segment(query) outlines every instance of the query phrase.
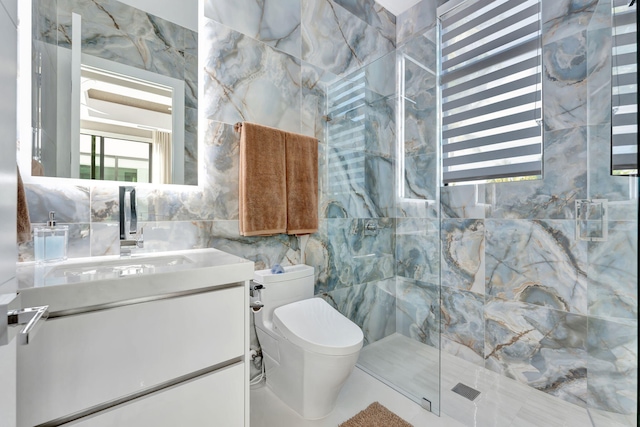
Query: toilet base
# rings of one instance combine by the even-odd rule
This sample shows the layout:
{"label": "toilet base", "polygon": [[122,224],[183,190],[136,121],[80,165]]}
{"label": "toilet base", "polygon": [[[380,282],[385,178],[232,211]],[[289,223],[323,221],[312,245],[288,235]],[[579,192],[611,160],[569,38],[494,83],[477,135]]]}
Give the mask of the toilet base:
{"label": "toilet base", "polygon": [[[294,345],[280,336],[278,343],[278,361],[263,349],[263,364],[265,362],[266,384],[278,398],[302,417],[309,420],[320,419],[329,415],[334,408],[340,391],[355,366],[359,355],[359,351],[353,354],[337,356],[325,355],[306,351]],[[259,338],[265,332],[258,330]]]}

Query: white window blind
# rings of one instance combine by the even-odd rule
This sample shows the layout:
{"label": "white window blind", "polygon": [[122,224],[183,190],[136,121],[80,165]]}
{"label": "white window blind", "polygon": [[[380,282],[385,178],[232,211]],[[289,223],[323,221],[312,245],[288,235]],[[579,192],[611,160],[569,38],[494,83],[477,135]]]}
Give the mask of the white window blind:
{"label": "white window blind", "polygon": [[541,89],[540,0],[470,0],[440,16],[440,42],[441,54],[440,79],[442,114],[442,166],[444,184],[485,181],[506,178],[541,178],[542,172]]}
{"label": "white window blind", "polygon": [[630,0],[612,0],[612,8],[612,113],[612,173],[618,175],[637,175],[638,163],[637,120],[637,110],[638,106],[637,91],[637,5],[629,6]]}

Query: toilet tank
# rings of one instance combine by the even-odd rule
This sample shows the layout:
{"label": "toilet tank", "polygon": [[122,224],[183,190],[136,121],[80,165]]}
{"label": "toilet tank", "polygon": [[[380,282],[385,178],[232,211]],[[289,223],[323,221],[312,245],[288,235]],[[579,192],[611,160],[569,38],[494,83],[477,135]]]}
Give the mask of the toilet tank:
{"label": "toilet tank", "polygon": [[260,291],[259,297],[264,307],[260,313],[256,313],[258,317],[270,320],[274,309],[282,305],[301,300],[314,297],[314,268],[306,265],[283,266],[284,273],[276,274],[272,273],[269,269],[255,271],[253,280],[254,284],[260,284],[264,286]]}

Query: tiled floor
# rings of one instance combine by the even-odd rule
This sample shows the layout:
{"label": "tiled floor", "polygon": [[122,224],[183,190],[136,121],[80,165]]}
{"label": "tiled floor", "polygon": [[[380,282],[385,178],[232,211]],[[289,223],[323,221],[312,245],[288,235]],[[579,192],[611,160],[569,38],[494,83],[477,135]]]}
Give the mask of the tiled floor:
{"label": "tiled floor", "polygon": [[[378,401],[416,427],[467,427],[472,426],[485,427],[504,427],[508,426],[525,427],[541,426],[548,427],[589,427],[622,427],[637,426],[636,415],[622,416],[589,411],[558,399],[485,369],[443,353],[442,358],[441,417],[437,416],[423,409],[417,404],[360,369],[354,369],[340,394],[336,408],[329,416],[322,420],[308,421],[302,419],[285,405],[266,386],[251,390],[251,427],[336,427],[373,402]],[[480,395],[472,402],[450,391],[460,381],[480,391]],[[405,357],[394,360],[410,361],[412,349]],[[397,340],[389,340],[396,347],[388,353],[397,353]],[[371,358],[367,362],[367,369],[371,369]],[[427,379],[428,383],[434,384],[432,379]],[[406,367],[413,363],[404,363]],[[436,357],[438,352],[432,352]]]}

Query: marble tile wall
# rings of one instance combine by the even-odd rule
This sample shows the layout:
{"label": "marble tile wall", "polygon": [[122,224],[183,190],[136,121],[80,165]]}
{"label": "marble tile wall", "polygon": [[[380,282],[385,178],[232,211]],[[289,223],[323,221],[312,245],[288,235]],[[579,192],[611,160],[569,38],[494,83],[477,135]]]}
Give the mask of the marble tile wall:
{"label": "marble tile wall", "polygon": [[[442,188],[437,209],[443,218],[431,220],[441,233],[429,233],[429,220],[397,219],[398,331],[476,364],[583,407],[627,414],[637,412],[637,301],[638,211],[637,178],[609,176],[609,36],[607,32],[608,0],[560,1],[542,0],[543,35],[544,180],[535,181],[449,187]],[[576,240],[575,200],[588,198],[606,198],[609,202],[609,238],[601,243]],[[399,52],[428,32],[428,19],[415,18],[436,16],[433,2],[423,1],[397,19]],[[427,291],[428,285],[415,286],[410,280],[430,281],[426,269],[434,277],[441,273],[441,343],[432,340],[439,318],[433,313],[437,290]],[[429,165],[405,162],[406,175],[419,174]],[[414,214],[399,201],[399,216]],[[428,127],[417,125],[417,130],[428,131]]]}

